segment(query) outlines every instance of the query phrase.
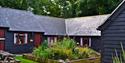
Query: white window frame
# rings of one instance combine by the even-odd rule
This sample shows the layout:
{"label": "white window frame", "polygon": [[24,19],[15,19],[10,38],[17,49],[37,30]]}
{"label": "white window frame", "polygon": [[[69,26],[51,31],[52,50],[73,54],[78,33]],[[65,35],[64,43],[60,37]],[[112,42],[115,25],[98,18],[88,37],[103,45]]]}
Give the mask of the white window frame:
{"label": "white window frame", "polygon": [[50,44],[50,37],[47,37],[47,40],[49,46]]}
{"label": "white window frame", "polygon": [[83,37],[80,37],[80,46],[83,46]]}
{"label": "white window frame", "polygon": [[[25,38],[24,42],[25,40],[24,44],[27,44],[28,42],[28,35],[29,34],[25,33]],[[14,33],[14,44],[18,44],[17,43],[16,39],[17,41],[17,37],[16,37],[18,33]],[[21,43],[20,42],[20,44],[21,44]]]}
{"label": "white window frame", "polygon": [[[84,37],[80,37],[80,46],[83,46],[84,41],[83,40]],[[87,43],[89,43],[88,45],[90,48],[92,43],[91,42],[91,37],[89,37],[89,42]]]}
{"label": "white window frame", "polygon": [[18,43],[16,42],[17,38],[16,37],[17,33],[14,33],[14,44]]}
{"label": "white window frame", "polygon": [[92,43],[91,42],[91,36],[89,39],[89,46],[90,48]]}
{"label": "white window frame", "polygon": [[0,38],[0,40],[5,40],[5,38]]}
{"label": "white window frame", "polygon": [[23,43],[27,44],[28,42],[28,34],[25,33],[25,42]]}
{"label": "white window frame", "polygon": [[57,37],[54,37],[54,42],[57,42]]}
{"label": "white window frame", "polygon": [[54,42],[54,41],[53,37],[50,37],[50,44],[51,46]]}
{"label": "white window frame", "polygon": [[48,45],[51,45],[55,42],[57,42],[57,37],[47,37]]}

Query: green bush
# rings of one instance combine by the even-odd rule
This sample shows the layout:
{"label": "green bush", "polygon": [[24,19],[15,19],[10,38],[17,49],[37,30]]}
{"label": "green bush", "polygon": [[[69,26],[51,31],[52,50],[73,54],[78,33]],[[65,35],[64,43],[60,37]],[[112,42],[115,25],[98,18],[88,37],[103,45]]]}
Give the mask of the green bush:
{"label": "green bush", "polygon": [[44,41],[40,47],[39,45],[39,47],[34,49],[33,53],[36,57],[36,60],[41,59],[41,62],[45,62],[51,55],[51,51],[52,52],[50,48],[48,48],[48,44],[47,41]]}
{"label": "green bush", "polygon": [[72,51],[76,46],[76,42],[73,40],[69,38],[64,38],[64,39],[54,43],[54,45],[52,45],[51,49],[54,51],[52,52],[54,56],[54,57],[50,59],[61,59],[65,60],[67,58],[71,58],[73,52]]}
{"label": "green bush", "polygon": [[60,40],[56,42],[51,46],[61,48],[71,49],[76,47],[76,43],[73,39],[67,38],[62,39],[64,40]]}
{"label": "green bush", "polygon": [[71,60],[78,59],[82,59],[91,57],[95,57],[97,52],[87,47],[83,48],[84,47],[78,47],[76,46],[76,42],[73,40],[69,38],[65,38],[62,40],[60,40],[54,43],[54,44],[49,47],[48,48],[48,44],[47,41],[44,41],[42,45],[40,47],[36,48],[35,49],[33,53],[34,53],[34,54],[37,58],[41,58],[41,60],[46,61],[48,59],[52,59],[57,60],[61,59],[66,60],[67,59]]}

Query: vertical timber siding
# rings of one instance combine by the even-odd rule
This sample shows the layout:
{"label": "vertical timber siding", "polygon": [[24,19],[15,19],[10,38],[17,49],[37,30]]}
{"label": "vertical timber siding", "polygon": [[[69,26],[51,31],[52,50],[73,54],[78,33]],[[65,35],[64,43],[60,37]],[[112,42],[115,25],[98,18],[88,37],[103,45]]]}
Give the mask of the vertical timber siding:
{"label": "vertical timber siding", "polygon": [[95,50],[96,51],[100,52],[101,48],[101,37],[100,36],[71,36],[69,37],[73,39],[73,37],[78,38],[74,40],[76,41],[80,41],[80,39],[81,37],[84,38],[91,38],[91,48]]}
{"label": "vertical timber siding", "polygon": [[6,29],[0,28],[0,39],[1,37],[0,42],[0,50],[4,50],[5,46],[4,48],[5,43],[4,45],[5,41],[5,33]]}
{"label": "vertical timber siding", "polygon": [[124,10],[119,13],[121,14],[119,14],[114,18],[111,19],[111,21],[110,25],[106,28],[104,28],[106,29],[102,31],[102,35],[101,39],[102,37],[101,41],[102,39],[102,44],[103,48],[102,49],[102,63],[112,63],[112,56],[115,52],[115,48],[118,52],[121,52],[121,47],[120,45],[121,41],[125,49],[125,7]]}
{"label": "vertical timber siding", "polygon": [[100,52],[101,48],[101,37],[99,36],[95,37],[91,37],[91,42],[92,40],[91,44],[91,48],[95,50],[96,51]]}
{"label": "vertical timber siding", "polygon": [[31,43],[20,45],[18,45],[14,44],[14,32],[8,32],[7,30],[6,34],[5,47],[5,51],[7,51],[11,53],[27,53],[32,52],[33,46],[34,48],[33,42]]}
{"label": "vertical timber siding", "polygon": [[42,38],[43,40],[42,35],[41,33],[35,33],[34,36],[34,41],[35,47],[37,47],[41,45],[42,43]]}

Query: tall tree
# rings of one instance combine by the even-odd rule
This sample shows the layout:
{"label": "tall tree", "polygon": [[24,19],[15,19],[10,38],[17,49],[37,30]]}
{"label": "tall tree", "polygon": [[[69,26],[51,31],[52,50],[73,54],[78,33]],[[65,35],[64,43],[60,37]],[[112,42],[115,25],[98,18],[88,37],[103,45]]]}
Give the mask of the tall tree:
{"label": "tall tree", "polygon": [[67,18],[75,17],[88,16],[93,15],[104,14],[111,13],[115,8],[122,0],[0,0],[0,6],[5,7],[15,8],[18,9],[31,11],[36,14],[43,15],[47,15],[56,17]]}

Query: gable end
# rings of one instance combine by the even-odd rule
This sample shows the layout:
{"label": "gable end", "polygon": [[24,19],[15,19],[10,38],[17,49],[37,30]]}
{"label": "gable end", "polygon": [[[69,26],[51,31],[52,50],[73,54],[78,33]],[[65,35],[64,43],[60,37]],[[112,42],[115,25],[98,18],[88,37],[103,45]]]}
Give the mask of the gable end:
{"label": "gable end", "polygon": [[118,4],[118,6],[111,14],[105,21],[105,22],[98,27],[97,30],[103,30],[107,27],[109,26],[109,25],[112,21],[113,20],[121,13],[121,11],[125,10],[125,0],[123,0],[120,4],[119,6]]}

